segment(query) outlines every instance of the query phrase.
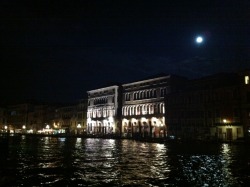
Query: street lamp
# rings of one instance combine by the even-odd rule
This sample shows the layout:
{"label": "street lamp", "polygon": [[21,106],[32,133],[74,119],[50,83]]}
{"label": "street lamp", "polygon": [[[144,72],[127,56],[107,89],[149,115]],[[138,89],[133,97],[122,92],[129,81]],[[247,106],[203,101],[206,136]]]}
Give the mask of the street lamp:
{"label": "street lamp", "polygon": [[24,125],[22,126],[23,132],[24,134],[26,127],[25,125]]}
{"label": "street lamp", "polygon": [[50,125],[49,127],[48,123],[45,128],[47,129],[47,133],[49,134]]}
{"label": "street lamp", "polygon": [[77,126],[77,134],[79,134],[81,126],[80,122]]}

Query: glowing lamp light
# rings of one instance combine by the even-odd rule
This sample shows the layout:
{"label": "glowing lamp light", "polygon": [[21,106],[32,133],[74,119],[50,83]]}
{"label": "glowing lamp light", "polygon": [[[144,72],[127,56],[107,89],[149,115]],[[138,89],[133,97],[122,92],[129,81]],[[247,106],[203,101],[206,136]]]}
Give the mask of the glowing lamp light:
{"label": "glowing lamp light", "polygon": [[77,128],[81,128],[81,125],[79,124],[78,123]]}
{"label": "glowing lamp light", "polygon": [[7,126],[4,126],[5,130],[7,130]]}
{"label": "glowing lamp light", "polygon": [[24,125],[21,127],[24,129],[26,129],[26,126]]}
{"label": "glowing lamp light", "polygon": [[225,119],[223,119],[223,123],[227,123],[227,120]]}

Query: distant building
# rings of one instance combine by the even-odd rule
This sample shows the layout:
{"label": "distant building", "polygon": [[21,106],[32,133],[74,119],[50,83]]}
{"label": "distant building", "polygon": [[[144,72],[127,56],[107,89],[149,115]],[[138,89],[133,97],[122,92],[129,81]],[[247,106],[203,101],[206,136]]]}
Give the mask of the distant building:
{"label": "distant building", "polygon": [[112,133],[119,134],[120,132],[120,118],[119,120],[121,104],[120,99],[120,86],[116,85],[111,86],[97,89],[89,91],[87,91],[88,97],[87,119],[87,133],[90,134],[114,134]]}
{"label": "distant building", "polygon": [[2,132],[6,132],[7,128],[7,113],[5,108],[1,107],[0,108],[0,134]]}
{"label": "distant building", "polygon": [[7,107],[7,126],[10,132],[17,133],[19,133],[23,131],[26,131],[27,126],[28,122],[28,115],[31,110],[33,110],[32,105],[28,103],[22,103],[24,104],[11,105]]}
{"label": "distant building", "polygon": [[77,128],[77,106],[73,104],[71,105],[67,105],[59,107],[56,109],[56,113],[55,117],[53,121],[53,127],[57,132],[55,133],[59,133],[74,134],[75,128],[76,126]]}
{"label": "distant building", "polygon": [[43,129],[46,129],[46,126],[51,124],[50,123],[54,116],[55,107],[51,105],[52,106],[45,104],[33,104],[31,108],[28,113],[27,124],[26,123],[27,127],[26,128],[27,132],[33,133],[37,133],[39,131]]}
{"label": "distant building", "polygon": [[125,84],[122,85],[123,89],[122,108],[122,136],[127,137],[165,137],[167,132],[166,133],[165,112],[166,108],[165,106],[164,99],[165,95],[175,90],[175,89],[186,81],[186,79],[182,77],[171,75],[163,75],[156,77],[150,78],[143,80]]}
{"label": "distant building", "polygon": [[76,110],[77,114],[76,115],[76,123],[74,127],[75,133],[78,134],[83,134],[87,133],[87,106],[88,100],[86,99],[81,99],[76,106],[77,107]]}
{"label": "distant building", "polygon": [[244,130],[244,134],[246,138],[246,139],[250,141],[250,70],[246,70],[238,73],[240,77],[240,90],[241,96],[240,94],[241,102],[241,114],[240,112],[241,122],[242,123]]}
{"label": "distant building", "polygon": [[188,81],[185,87],[170,93],[166,97],[166,106],[168,109],[166,113],[166,119],[169,135],[186,139],[205,139],[214,138],[229,141],[243,138],[247,131],[246,129],[249,124],[249,117],[250,109],[249,104],[250,98],[249,85],[244,83],[243,75],[242,77],[237,74],[231,73],[223,73]]}
{"label": "distant building", "polygon": [[36,133],[41,130],[46,129],[46,125],[50,125],[50,123],[54,117],[55,115],[54,110],[55,112],[55,108],[53,105],[28,103],[20,103],[22,104],[11,105],[7,106],[6,113],[6,125],[11,133]]}

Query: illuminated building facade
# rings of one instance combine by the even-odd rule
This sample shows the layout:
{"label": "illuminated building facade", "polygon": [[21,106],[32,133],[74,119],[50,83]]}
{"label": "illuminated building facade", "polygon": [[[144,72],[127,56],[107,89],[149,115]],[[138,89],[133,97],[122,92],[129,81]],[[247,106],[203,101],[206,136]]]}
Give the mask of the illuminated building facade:
{"label": "illuminated building facade", "polygon": [[183,82],[185,79],[177,76],[169,75],[162,75],[157,77],[147,79],[122,85],[123,89],[122,108],[122,129],[121,129],[123,137],[144,137],[142,138],[152,137],[157,138],[166,136],[165,109],[166,111],[164,100],[165,95],[173,90],[178,84]]}
{"label": "illuminated building facade", "polygon": [[250,128],[250,89],[248,79],[246,74],[241,75],[234,73],[221,73],[193,80],[190,80],[186,86],[181,88],[179,91],[173,92],[166,96],[166,106],[168,109],[166,113],[166,121],[168,124],[168,129],[169,135],[186,139],[219,139],[225,141],[241,139],[247,134],[248,125]]}
{"label": "illuminated building facade", "polygon": [[96,134],[100,135],[109,134],[119,134],[120,132],[120,122],[119,124],[120,118],[119,120],[120,112],[120,86],[116,85],[106,87],[93,90],[89,91],[87,91],[88,97],[87,119],[87,134]]}

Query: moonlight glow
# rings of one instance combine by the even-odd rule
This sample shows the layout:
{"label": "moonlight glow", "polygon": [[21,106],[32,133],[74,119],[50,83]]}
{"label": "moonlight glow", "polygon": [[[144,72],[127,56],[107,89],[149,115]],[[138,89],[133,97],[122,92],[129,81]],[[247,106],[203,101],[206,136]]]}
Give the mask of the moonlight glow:
{"label": "moonlight glow", "polygon": [[203,38],[200,36],[199,35],[196,39],[196,43],[202,43],[203,42]]}

